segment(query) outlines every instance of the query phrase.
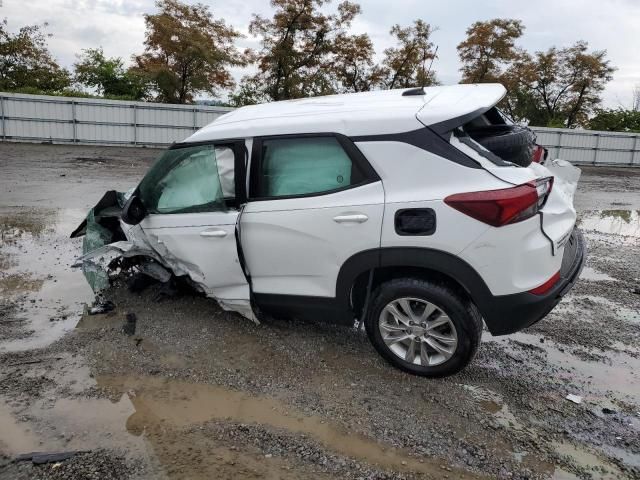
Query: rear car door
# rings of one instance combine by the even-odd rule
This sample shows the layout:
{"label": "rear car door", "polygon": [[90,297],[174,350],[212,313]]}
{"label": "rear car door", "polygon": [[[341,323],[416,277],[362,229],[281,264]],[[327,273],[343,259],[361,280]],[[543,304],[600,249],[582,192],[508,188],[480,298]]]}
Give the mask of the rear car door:
{"label": "rear car door", "polygon": [[253,138],[249,199],[241,218],[241,242],[256,299],[260,302],[286,303],[288,298],[294,303],[302,298],[333,299],[336,295],[336,282],[340,268],[348,258],[361,251],[379,248],[384,204],[384,192],[381,180],[362,154],[348,138],[335,134],[311,134]]}
{"label": "rear car door", "polygon": [[183,145],[168,151],[162,159],[150,171],[140,185],[140,196],[150,214],[139,224],[153,246],[174,271],[186,272],[192,280],[202,287],[207,295],[214,297],[224,306],[238,310],[237,306],[249,305],[249,287],[239,260],[235,233],[239,203],[244,191],[244,172],[245,154],[244,141],[226,143]]}

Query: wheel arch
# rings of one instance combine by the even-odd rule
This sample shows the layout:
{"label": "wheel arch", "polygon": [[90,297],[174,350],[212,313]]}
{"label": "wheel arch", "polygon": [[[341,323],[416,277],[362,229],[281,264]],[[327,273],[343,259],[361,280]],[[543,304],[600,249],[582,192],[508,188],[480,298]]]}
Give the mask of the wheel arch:
{"label": "wheel arch", "polygon": [[456,256],[440,250],[416,247],[387,247],[360,252],[349,258],[342,266],[339,272],[336,287],[336,298],[339,304],[353,311],[356,317],[360,317],[365,301],[370,271],[374,271],[372,289],[383,282],[393,278],[410,277],[433,280],[444,283],[454,288],[463,296],[472,300],[482,313],[486,308],[492,295],[489,289],[478,273],[468,263]]}

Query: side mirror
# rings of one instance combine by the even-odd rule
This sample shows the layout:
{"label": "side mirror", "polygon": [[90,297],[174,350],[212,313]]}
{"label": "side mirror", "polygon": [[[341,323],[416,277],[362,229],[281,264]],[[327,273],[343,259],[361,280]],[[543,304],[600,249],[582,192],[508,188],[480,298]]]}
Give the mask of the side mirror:
{"label": "side mirror", "polygon": [[147,212],[142,202],[138,196],[134,194],[128,199],[123,208],[121,218],[124,222],[130,225],[136,225],[140,223],[146,216]]}

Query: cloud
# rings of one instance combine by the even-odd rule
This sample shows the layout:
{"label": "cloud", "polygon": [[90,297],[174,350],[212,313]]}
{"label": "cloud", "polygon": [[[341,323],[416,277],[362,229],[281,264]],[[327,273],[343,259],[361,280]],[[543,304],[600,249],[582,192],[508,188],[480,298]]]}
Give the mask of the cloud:
{"label": "cloud", "polygon": [[[440,28],[432,37],[439,47],[438,58],[433,65],[442,83],[456,83],[459,79],[459,63],[455,46],[465,37],[465,30],[475,21],[499,17],[522,19],[527,29],[519,44],[530,51],[543,50],[553,45],[567,46],[578,40],[587,40],[593,49],[601,50],[606,49],[612,64],[618,68],[604,94],[605,106],[630,105],[633,85],[640,84],[640,63],[637,59],[637,27],[640,23],[640,0],[538,0],[534,2],[516,2],[512,0],[452,0],[448,2],[429,0],[360,0],[362,15],[354,22],[353,30],[358,33],[366,32],[371,36],[378,52],[391,45],[389,29],[395,23],[406,25],[418,17]],[[8,17],[10,29],[17,30],[22,25],[49,22],[48,32],[54,35],[49,41],[50,49],[61,64],[71,67],[81,49],[102,46],[108,56],[119,56],[127,60],[143,50],[145,28],[143,15],[155,9],[154,0],[3,0],[0,9],[0,17]],[[211,7],[213,14],[243,32],[248,34],[248,25],[254,12],[268,17],[272,9],[267,0],[200,0]],[[238,43],[243,48],[258,45],[255,39],[245,38]],[[234,69],[234,74],[238,79],[247,69]]]}

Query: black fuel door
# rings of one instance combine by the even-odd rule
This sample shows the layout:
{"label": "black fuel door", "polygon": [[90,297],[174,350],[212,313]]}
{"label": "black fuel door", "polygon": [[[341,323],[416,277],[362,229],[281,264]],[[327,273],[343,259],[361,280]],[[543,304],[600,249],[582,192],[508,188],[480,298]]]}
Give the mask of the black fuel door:
{"label": "black fuel door", "polygon": [[432,235],[436,230],[436,215],[434,210],[430,208],[417,208],[413,209],[402,209],[395,212],[395,230],[398,235],[405,236],[425,236]]}

